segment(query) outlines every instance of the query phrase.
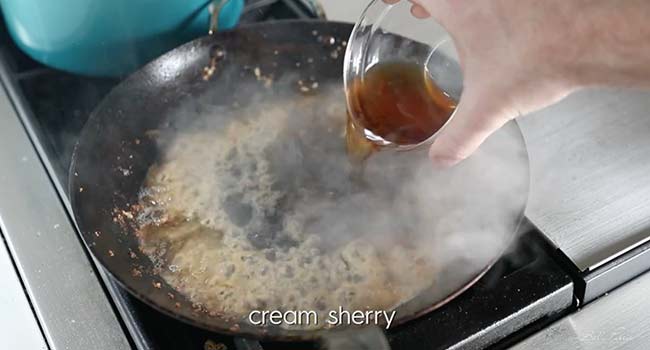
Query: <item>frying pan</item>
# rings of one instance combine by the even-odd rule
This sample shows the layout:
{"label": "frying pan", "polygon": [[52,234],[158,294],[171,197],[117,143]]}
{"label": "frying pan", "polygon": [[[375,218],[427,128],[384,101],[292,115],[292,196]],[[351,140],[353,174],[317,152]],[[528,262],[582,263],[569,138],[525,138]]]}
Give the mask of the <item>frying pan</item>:
{"label": "frying pan", "polygon": [[[347,39],[353,26],[347,24],[316,21],[288,21],[252,25],[195,40],[162,56],[129,77],[111,91],[91,115],[75,149],[70,171],[69,191],[75,218],[85,243],[104,268],[132,294],[153,307],[184,322],[216,332],[263,339],[284,340],[323,340],[332,348],[369,349],[388,349],[387,343],[378,327],[355,327],[314,331],[285,329],[277,327],[259,327],[220,317],[201,308],[170,286],[158,275],[159,269],[140,250],[134,226],[116,219],[123,218],[119,210],[137,202],[137,195],[149,168],[158,158],[160,151],[157,141],[146,136],[152,130],[174,130],[177,116],[172,111],[210,90],[210,104],[227,108],[236,97],[245,103],[245,97],[238,88],[245,81],[255,81],[254,66],[265,72],[271,72],[276,79],[286,76],[313,77],[323,85],[342,86],[342,55],[333,55],[330,37],[339,44]],[[515,227],[507,234],[500,250],[482,258],[482,264],[469,268],[460,260],[442,268],[439,274],[446,284],[434,293],[425,293],[398,307],[395,324],[403,323],[441,306],[468,288],[481,277],[498,258],[514,235]],[[512,179],[525,177],[526,186],[514,204],[521,219],[527,198],[528,159],[518,126],[513,123],[507,125],[502,132],[513,142],[519,165]],[[206,69],[212,62],[217,62],[213,76],[206,76]],[[309,62],[299,66],[295,62]]]}

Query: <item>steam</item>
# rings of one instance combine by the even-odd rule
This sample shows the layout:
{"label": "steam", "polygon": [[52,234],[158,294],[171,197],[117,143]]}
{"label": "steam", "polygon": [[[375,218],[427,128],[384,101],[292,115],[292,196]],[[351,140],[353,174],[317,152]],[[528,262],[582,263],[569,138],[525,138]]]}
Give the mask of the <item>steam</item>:
{"label": "steam", "polygon": [[[523,211],[528,188],[528,171],[526,157],[517,127],[510,123],[490,138],[475,155],[453,169],[436,170],[429,163],[425,149],[402,153],[390,151],[376,153],[362,166],[349,162],[346,152],[344,137],[346,109],[341,85],[320,82],[312,92],[301,91],[298,76],[290,76],[271,83],[244,83],[238,90],[243,97],[228,104],[216,103],[219,91],[210,91],[180,106],[173,114],[175,133],[204,135],[205,146],[209,147],[212,136],[240,146],[228,156],[230,175],[216,180],[227,193],[211,193],[209,188],[195,195],[202,201],[215,201],[202,213],[191,213],[197,216],[214,215],[223,206],[223,220],[228,220],[247,232],[254,247],[268,251],[284,246],[285,251],[295,244],[293,232],[302,231],[314,237],[314,249],[321,251],[334,250],[352,241],[361,241],[387,252],[398,246],[410,247],[437,269],[436,279],[429,301],[438,301],[470,280],[503,252],[512,237]],[[197,155],[197,159],[183,164],[194,167],[186,172],[197,183],[207,183],[213,174],[204,172],[213,165],[202,166],[202,156]],[[160,147],[170,147],[167,156],[189,145],[166,141]],[[411,277],[399,283],[415,283]]]}

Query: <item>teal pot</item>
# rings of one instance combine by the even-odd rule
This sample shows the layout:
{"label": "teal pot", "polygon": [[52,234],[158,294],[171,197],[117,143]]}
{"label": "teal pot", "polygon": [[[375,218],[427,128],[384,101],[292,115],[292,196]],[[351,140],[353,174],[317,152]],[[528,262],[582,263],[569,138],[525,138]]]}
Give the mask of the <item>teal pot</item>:
{"label": "teal pot", "polygon": [[[191,39],[207,34],[210,22],[209,0],[0,0],[0,4],[9,32],[18,46],[32,58],[46,65],[73,73],[94,76],[121,76],[129,73],[163,53]],[[244,5],[244,0],[225,0],[219,13],[218,22],[220,30],[233,28],[237,24]]]}

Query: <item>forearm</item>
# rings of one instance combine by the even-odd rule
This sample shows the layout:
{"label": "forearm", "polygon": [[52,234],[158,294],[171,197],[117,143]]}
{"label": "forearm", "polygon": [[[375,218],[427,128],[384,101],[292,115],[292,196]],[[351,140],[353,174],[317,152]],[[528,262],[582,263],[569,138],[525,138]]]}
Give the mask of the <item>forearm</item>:
{"label": "forearm", "polygon": [[571,33],[568,38],[576,38],[574,42],[568,41],[563,43],[569,52],[573,49],[574,53],[566,56],[569,61],[565,62],[570,79],[581,86],[600,85],[609,85],[639,87],[650,87],[650,0],[581,0],[575,2],[575,33]]}
{"label": "forearm", "polygon": [[434,163],[446,166],[454,164],[471,155],[489,135],[510,119],[533,112],[559,101],[575,90],[590,86],[650,87],[650,0],[410,0],[421,5],[451,33],[459,53],[464,75],[464,90],[454,117],[432,145],[430,155]]}

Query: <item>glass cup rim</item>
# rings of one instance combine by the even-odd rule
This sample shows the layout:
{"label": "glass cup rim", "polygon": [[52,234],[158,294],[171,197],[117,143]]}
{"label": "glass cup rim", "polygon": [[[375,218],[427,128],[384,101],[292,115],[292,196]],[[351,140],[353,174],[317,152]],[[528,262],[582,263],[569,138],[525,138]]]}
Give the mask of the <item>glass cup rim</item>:
{"label": "glass cup rim", "polygon": [[[407,0],[403,0],[393,3],[387,3],[382,0],[372,0],[367,5],[359,18],[355,23],[348,41],[344,58],[343,80],[346,102],[346,106],[350,117],[355,124],[361,128],[365,128],[353,111],[353,100],[351,92],[351,85],[353,80],[364,75],[369,69],[375,66],[378,62],[368,66],[362,63],[366,56],[366,49],[367,45],[361,45],[361,60],[354,60],[353,55],[357,41],[357,35],[362,32],[362,28],[371,27],[373,33],[379,25],[398,4]],[[457,113],[458,108],[454,108],[443,125],[432,134],[424,140],[418,143],[410,144],[400,144],[381,138],[381,141],[374,140],[366,138],[368,141],[383,149],[392,149],[398,151],[407,151],[417,149],[427,145],[433,144],[435,140],[448,125]],[[447,37],[439,41],[434,45],[428,45],[430,49],[422,68],[425,74],[435,82],[436,80],[428,67],[428,63],[436,51],[444,44],[449,42],[453,45],[453,39],[447,32]],[[368,23],[368,13],[379,4],[383,6],[379,14]],[[460,92],[457,97],[451,97],[449,91],[441,88],[444,93],[449,96],[459,105],[463,95],[463,91]],[[355,65],[362,65],[362,73],[355,72]],[[438,23],[435,19],[427,19]],[[370,36],[375,35],[371,33]]]}

